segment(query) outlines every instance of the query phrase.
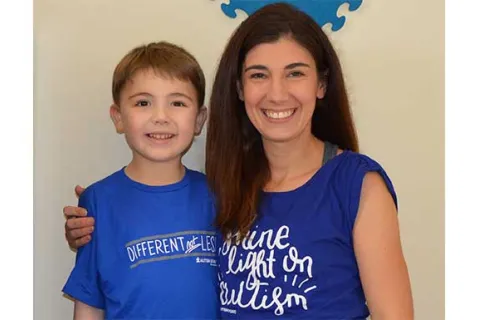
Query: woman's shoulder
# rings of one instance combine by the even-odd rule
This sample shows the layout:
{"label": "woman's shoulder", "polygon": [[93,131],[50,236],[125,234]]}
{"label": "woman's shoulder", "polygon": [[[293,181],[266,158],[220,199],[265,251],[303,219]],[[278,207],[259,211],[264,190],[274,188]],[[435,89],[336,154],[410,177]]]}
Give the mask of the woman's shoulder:
{"label": "woman's shoulder", "polygon": [[350,150],[345,150],[339,149],[335,158],[338,158],[339,162],[339,168],[345,170],[353,170],[355,171],[364,169],[369,170],[374,170],[383,169],[382,165],[376,160],[370,156],[359,152],[355,152]]}
{"label": "woman's shoulder", "polygon": [[[366,154],[361,153],[348,150],[341,150],[333,160],[336,160],[335,167],[332,173],[335,178],[336,183],[340,185],[345,190],[349,190],[355,197],[359,197],[361,189],[363,185],[366,176],[374,174],[379,176],[383,181],[397,204],[397,199],[393,183],[382,164],[377,160]],[[380,179],[375,179],[376,181]]]}
{"label": "woman's shoulder", "polygon": [[386,175],[386,172],[381,163],[370,156],[366,154],[349,150],[345,150],[339,149],[335,157],[334,157],[325,163],[325,167],[330,166],[333,173],[341,178],[349,180],[359,175],[364,175],[369,172],[377,172]]}

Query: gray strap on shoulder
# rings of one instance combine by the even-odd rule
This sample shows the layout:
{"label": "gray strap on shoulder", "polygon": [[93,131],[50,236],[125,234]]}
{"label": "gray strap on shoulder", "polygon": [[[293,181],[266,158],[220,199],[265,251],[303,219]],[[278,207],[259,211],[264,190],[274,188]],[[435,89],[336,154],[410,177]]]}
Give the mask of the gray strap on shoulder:
{"label": "gray strap on shoulder", "polygon": [[322,165],[323,165],[336,156],[338,150],[338,146],[331,143],[327,141],[325,141],[324,144],[324,152],[323,161]]}

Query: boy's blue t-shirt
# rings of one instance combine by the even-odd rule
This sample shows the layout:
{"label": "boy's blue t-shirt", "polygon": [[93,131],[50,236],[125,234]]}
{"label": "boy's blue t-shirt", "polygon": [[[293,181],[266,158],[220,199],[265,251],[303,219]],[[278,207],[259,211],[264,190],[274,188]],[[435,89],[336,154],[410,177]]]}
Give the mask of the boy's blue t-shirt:
{"label": "boy's blue t-shirt", "polygon": [[184,178],[177,183],[166,186],[149,186],[132,181],[122,169],[86,189],[79,199],[79,206],[86,208],[89,216],[95,217],[95,228],[90,242],[78,250],[75,266],[63,289],[64,293],[88,305],[105,310],[105,319],[219,319],[216,230],[213,225],[215,214],[214,203],[203,174],[187,169]]}
{"label": "boy's blue t-shirt", "polygon": [[250,239],[238,245],[231,241],[223,242],[219,248],[220,292],[221,312],[222,317],[228,319],[272,319],[276,318],[337,320],[344,319],[366,319],[369,313],[360,279],[353,246],[352,232],[357,214],[363,178],[367,172],[377,172],[383,177],[396,205],[396,195],[390,180],[379,164],[366,156],[349,151],[345,151],[321,167],[307,183],[297,189],[288,192],[264,193],[258,217],[250,232]]}

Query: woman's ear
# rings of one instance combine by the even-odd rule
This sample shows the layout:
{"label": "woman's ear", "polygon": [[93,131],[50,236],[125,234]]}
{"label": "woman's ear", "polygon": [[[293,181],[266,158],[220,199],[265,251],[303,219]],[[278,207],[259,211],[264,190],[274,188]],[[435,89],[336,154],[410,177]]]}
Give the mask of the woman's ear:
{"label": "woman's ear", "polygon": [[322,99],[323,99],[326,93],[327,85],[325,80],[321,80],[323,81],[320,81],[318,86],[317,93],[317,98],[321,100]]}
{"label": "woman's ear", "polygon": [[319,75],[320,79],[317,91],[317,98],[321,100],[322,99],[324,98],[327,90],[327,86],[329,75],[329,70],[327,69]]}
{"label": "woman's ear", "polygon": [[244,101],[244,97],[243,92],[242,85],[240,81],[237,81],[236,86],[238,96],[241,101]]}

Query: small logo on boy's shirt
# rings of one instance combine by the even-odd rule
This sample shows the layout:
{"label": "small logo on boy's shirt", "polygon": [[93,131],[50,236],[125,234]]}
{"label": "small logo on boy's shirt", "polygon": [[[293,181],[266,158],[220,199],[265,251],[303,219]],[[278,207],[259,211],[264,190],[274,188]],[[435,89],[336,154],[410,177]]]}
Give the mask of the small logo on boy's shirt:
{"label": "small logo on boy's shirt", "polygon": [[196,263],[203,264],[210,264],[212,266],[217,266],[217,260],[214,258],[203,258],[197,257],[196,259]]}
{"label": "small logo on boy's shirt", "polygon": [[[134,268],[141,264],[158,261],[183,258],[192,257],[197,257],[196,263],[208,263],[212,265],[216,265],[216,250],[217,248],[215,232],[205,231],[185,231],[176,233],[147,237],[129,242],[125,246],[129,259],[131,263],[130,268]],[[208,262],[199,259],[204,259],[207,258]],[[214,260],[213,264],[210,260]]]}

